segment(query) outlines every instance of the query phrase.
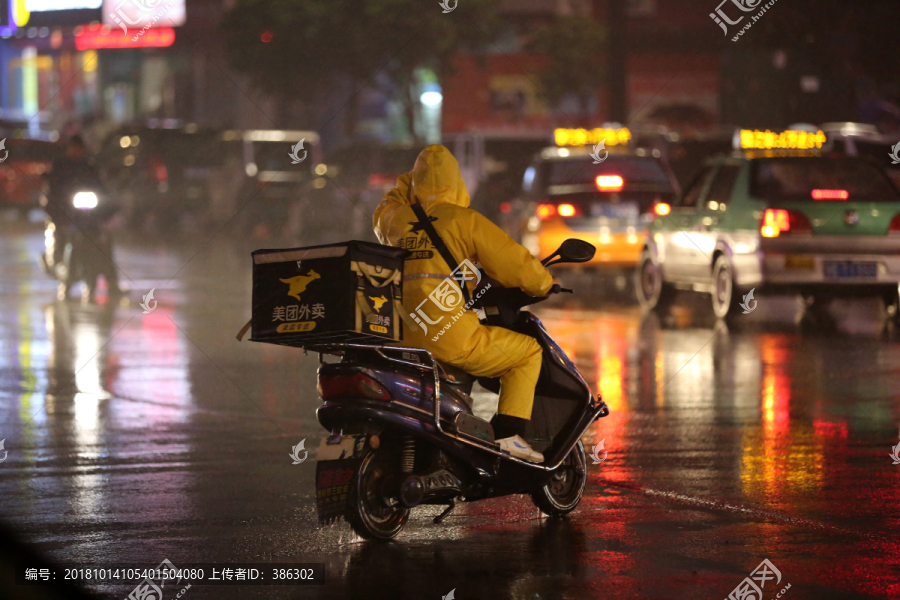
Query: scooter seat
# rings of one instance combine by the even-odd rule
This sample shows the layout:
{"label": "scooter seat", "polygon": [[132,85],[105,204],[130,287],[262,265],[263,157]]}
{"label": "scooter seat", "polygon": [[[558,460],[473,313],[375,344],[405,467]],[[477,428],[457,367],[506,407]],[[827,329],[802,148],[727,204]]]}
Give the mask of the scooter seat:
{"label": "scooter seat", "polygon": [[457,385],[471,385],[476,381],[475,377],[456,367],[441,361],[437,361],[441,369],[441,380],[450,384]]}

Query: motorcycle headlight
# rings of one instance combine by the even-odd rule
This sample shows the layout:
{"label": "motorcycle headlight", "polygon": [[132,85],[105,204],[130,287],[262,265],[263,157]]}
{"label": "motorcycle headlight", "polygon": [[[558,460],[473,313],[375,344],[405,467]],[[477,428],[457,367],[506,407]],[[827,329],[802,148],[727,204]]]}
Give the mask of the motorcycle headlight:
{"label": "motorcycle headlight", "polygon": [[98,196],[93,192],[85,191],[75,193],[73,200],[73,204],[76,209],[94,209],[98,204]]}

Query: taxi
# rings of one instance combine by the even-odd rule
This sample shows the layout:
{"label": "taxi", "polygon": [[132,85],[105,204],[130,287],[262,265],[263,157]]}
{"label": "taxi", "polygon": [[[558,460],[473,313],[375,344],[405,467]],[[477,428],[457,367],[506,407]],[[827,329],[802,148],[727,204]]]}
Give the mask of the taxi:
{"label": "taxi", "polygon": [[672,205],[657,204],[636,272],[635,286],[640,303],[647,309],[666,309],[677,287],[710,294],[715,315],[724,319],[753,309],[756,301],[743,297],[755,290],[801,293],[810,305],[827,303],[832,297],[863,294],[880,295],[890,307],[896,304],[900,269],[900,192],[877,164],[862,158],[829,151],[825,132],[813,129],[778,131],[742,130],[735,132],[733,154],[710,159]]}
{"label": "taxi", "polygon": [[[677,182],[669,169],[651,151],[630,148],[631,132],[622,126],[591,129],[557,129],[554,133],[556,145],[544,149],[524,173],[519,209],[526,216],[522,244],[536,256],[549,256],[565,239],[574,238],[584,240],[598,247],[595,256],[587,265],[633,270],[639,260],[652,207],[658,204],[671,202],[677,192]],[[501,206],[501,212],[508,212],[508,206]]]}

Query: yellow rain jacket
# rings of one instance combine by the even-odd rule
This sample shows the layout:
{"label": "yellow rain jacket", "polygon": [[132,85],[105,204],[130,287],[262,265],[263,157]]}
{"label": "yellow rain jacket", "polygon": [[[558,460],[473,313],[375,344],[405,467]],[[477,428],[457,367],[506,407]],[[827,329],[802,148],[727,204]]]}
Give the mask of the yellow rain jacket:
{"label": "yellow rain jacket", "polygon": [[[463,311],[464,299],[449,312],[428,296],[451,274],[451,269],[431,243],[410,206],[418,199],[431,220],[434,227],[457,261],[480,262],[487,274],[506,287],[518,288],[535,297],[547,295],[552,285],[552,276],[530,253],[484,216],[468,208],[470,200],[456,160],[446,147],[432,144],[420,153],[411,172],[400,176],[395,187],[385,195],[375,212],[373,221],[375,232],[382,244],[409,249],[412,254],[405,262],[403,290],[404,320],[404,341],[408,345],[427,349],[439,359],[477,376],[501,377],[499,413],[530,420],[535,387],[540,370],[541,348],[533,338],[502,328],[482,325],[473,311]],[[473,280],[468,285],[472,299],[478,294]]]}

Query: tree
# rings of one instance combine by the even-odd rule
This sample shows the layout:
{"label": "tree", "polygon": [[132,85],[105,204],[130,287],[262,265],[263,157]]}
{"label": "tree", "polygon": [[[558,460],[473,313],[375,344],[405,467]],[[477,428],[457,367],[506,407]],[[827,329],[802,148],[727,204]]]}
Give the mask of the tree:
{"label": "tree", "polygon": [[450,72],[454,56],[461,50],[483,48],[494,36],[497,0],[467,0],[450,13],[443,14],[438,3],[409,0],[239,0],[223,19],[222,27],[228,39],[230,62],[235,69],[248,75],[261,89],[285,102],[301,100],[309,104],[320,100],[322,94],[342,81],[351,83],[354,91],[344,115],[347,131],[355,131],[357,93],[382,69],[390,77],[413,134],[418,102],[414,94],[416,69],[432,68],[442,76]]}
{"label": "tree", "polygon": [[606,71],[603,59],[607,52],[607,37],[605,29],[590,18],[582,16],[559,16],[553,22],[537,29],[527,47],[530,51],[547,56],[548,65],[537,73],[542,94],[552,103],[557,104],[568,95],[574,96],[578,102],[581,116],[589,116],[591,100],[596,96],[598,89],[605,79]]}

